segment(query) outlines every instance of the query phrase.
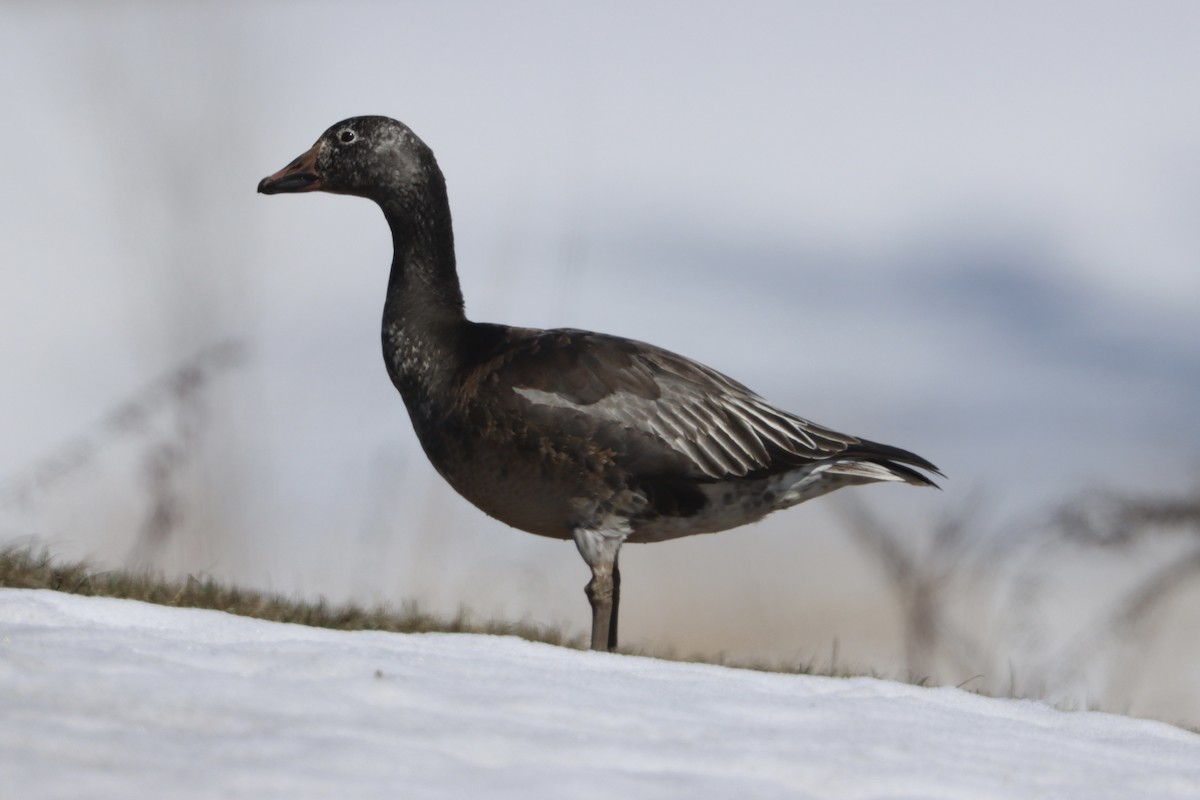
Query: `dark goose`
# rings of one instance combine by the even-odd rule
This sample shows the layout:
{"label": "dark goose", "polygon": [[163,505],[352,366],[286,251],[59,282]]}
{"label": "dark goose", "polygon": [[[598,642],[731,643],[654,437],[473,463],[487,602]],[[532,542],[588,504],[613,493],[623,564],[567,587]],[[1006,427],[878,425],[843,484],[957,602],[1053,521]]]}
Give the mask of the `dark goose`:
{"label": "dark goose", "polygon": [[432,465],[462,496],[489,515],[523,531],[573,541],[593,573],[585,590],[593,611],[591,647],[598,650],[616,648],[619,592],[618,550],[624,542],[652,542],[733,528],[844,486],[896,480],[919,486],[936,485],[919,470],[940,474],[930,462],[908,451],[839,433],[773,407],[739,383],[699,363],[645,343],[574,329],[539,330],[468,321],[457,275],[446,183],[431,150],[405,124],[381,116],[350,118],[327,129],[312,148],[257,186],[262,194],[321,191],[365,197],[379,204],[392,231],[394,255],[383,312],[382,345],[388,374],[405,401],[417,436]]}

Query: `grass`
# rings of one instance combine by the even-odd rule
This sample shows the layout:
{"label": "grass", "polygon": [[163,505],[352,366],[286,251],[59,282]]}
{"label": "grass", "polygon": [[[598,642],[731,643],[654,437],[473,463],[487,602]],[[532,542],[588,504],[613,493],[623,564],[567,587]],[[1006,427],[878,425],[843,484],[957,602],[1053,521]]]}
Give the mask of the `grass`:
{"label": "grass", "polygon": [[282,595],[227,586],[210,577],[194,577],[172,580],[154,573],[119,570],[99,570],[84,561],[67,563],[55,560],[46,550],[20,546],[0,548],[0,587],[53,590],[81,595],[129,599],[169,606],[209,609],[266,620],[342,630],[371,630],[401,633],[441,632],[511,635],[534,641],[576,648],[583,648],[583,636],[570,637],[563,629],[500,621],[474,622],[464,610],[452,618],[443,618],[421,611],[415,603],[406,603],[398,609],[382,606],[367,608],[352,603],[332,604],[323,599],[312,601],[292,599]]}
{"label": "grass", "polygon": [[[422,611],[415,602],[408,602],[397,608],[382,605],[368,608],[352,603],[332,604],[323,599],[302,600],[273,593],[227,586],[212,578],[191,576],[173,580],[149,571],[102,570],[86,562],[65,562],[54,558],[47,550],[26,546],[11,546],[0,549],[0,588],[45,589],[89,596],[129,599],[169,606],[209,609],[266,620],[342,630],[369,630],[402,633],[442,632],[506,635],[573,649],[586,649],[587,637],[569,634],[564,628],[498,620],[475,621],[465,609],[449,619]],[[622,653],[686,662],[706,663],[750,670],[792,674],[816,674],[834,677],[879,676],[867,670],[855,670],[832,661],[823,665],[799,661],[772,662],[735,659],[719,655],[681,655],[673,651],[656,651],[644,648],[621,648]]]}

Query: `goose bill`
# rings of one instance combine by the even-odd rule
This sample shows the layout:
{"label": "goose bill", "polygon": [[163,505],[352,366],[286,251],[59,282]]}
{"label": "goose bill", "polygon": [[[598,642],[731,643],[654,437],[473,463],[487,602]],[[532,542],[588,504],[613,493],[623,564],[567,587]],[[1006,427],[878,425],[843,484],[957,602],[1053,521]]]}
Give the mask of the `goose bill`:
{"label": "goose bill", "polygon": [[320,179],[316,172],[317,146],[314,147],[274,174],[263,179],[258,186],[258,192],[263,194],[294,193],[313,191],[322,188]]}

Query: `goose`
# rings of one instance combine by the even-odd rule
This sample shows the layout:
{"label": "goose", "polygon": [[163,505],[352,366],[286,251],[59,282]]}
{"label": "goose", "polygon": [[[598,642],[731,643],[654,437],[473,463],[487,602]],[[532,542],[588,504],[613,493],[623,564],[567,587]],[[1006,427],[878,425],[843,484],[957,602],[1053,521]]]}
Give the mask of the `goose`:
{"label": "goose", "polygon": [[774,407],[742,384],[696,361],[639,341],[577,329],[540,330],[467,320],[457,270],[446,182],[431,149],[405,124],[383,116],[360,116],[335,123],[304,153],[257,185],[267,195],[319,191],[364,197],[379,205],[391,230],[394,254],[383,307],[382,346],[387,373],[406,405],[417,437],[432,466],[461,496],[490,516],[525,532],[574,542],[592,574],[584,590],[592,610],[591,649],[615,650],[620,592],[619,551],[624,543],[648,543],[735,528],[845,486],[889,481],[936,487],[926,473],[942,475],[932,463],[909,451],[838,432]]}

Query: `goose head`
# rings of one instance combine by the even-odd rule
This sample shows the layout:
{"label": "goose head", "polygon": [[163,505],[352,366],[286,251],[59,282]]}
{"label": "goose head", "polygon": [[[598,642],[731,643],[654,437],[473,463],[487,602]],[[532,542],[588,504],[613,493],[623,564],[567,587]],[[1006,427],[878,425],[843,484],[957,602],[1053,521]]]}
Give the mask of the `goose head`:
{"label": "goose head", "polygon": [[403,123],[382,116],[362,116],[344,120],[327,129],[310,149],[274,174],[259,181],[258,192],[265,194],[294,193],[320,191],[364,197],[382,203],[391,195],[427,192],[430,185],[442,179],[430,148]]}

